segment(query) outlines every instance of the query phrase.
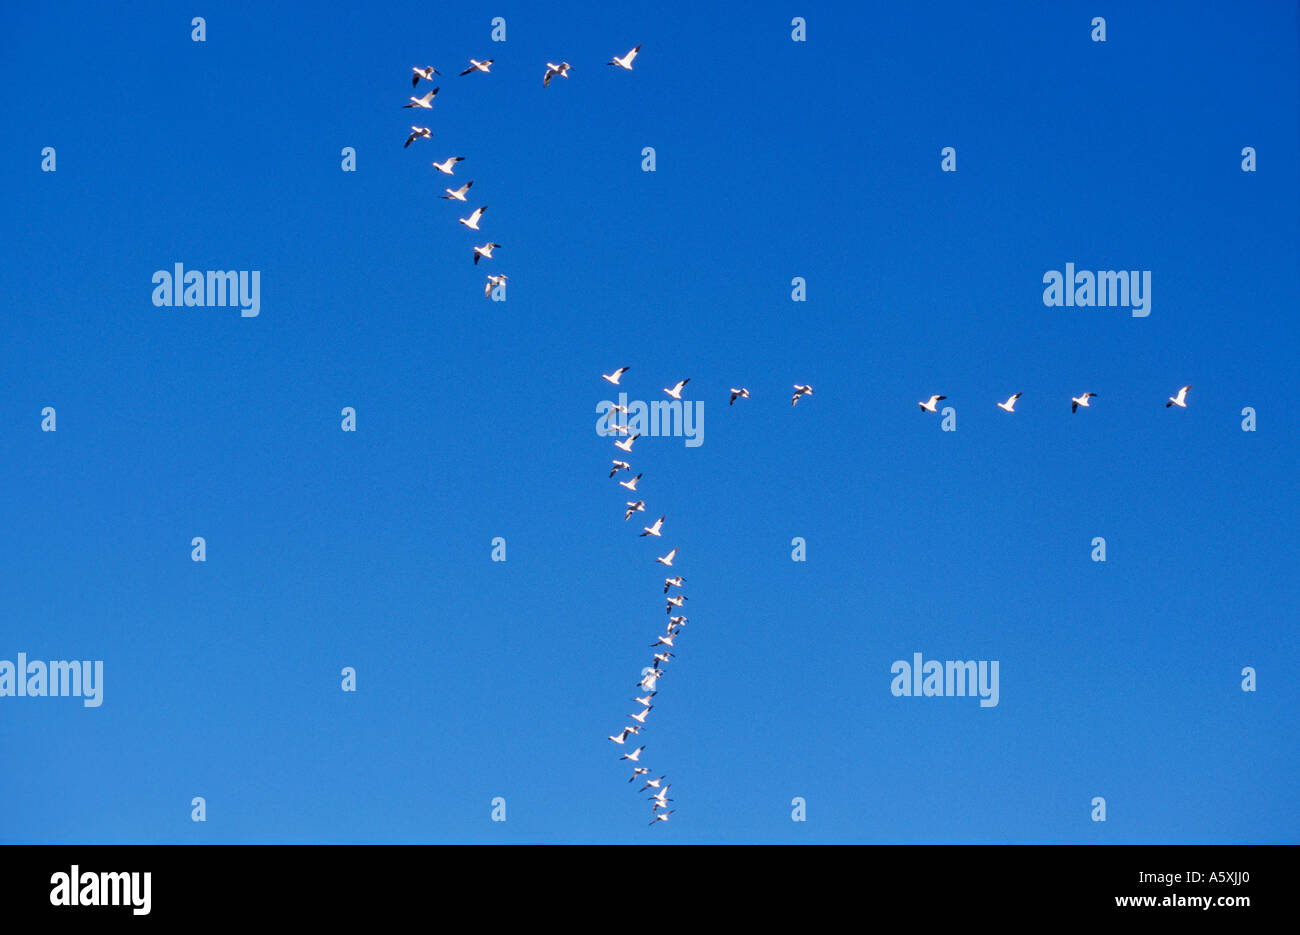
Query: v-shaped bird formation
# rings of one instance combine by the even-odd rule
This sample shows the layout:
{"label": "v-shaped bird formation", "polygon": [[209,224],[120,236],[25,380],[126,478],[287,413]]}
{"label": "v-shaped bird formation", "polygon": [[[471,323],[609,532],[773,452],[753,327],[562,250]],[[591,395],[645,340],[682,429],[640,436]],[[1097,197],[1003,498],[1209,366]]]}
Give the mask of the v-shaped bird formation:
{"label": "v-shaped bird formation", "polygon": [[[549,87],[555,77],[569,79],[572,66],[566,61],[556,63],[547,61],[543,74],[543,87]],[[442,88],[436,86],[419,97],[412,94],[402,108],[433,110],[434,101]],[[492,260],[494,251],[503,248],[500,243],[489,241],[483,244],[472,244],[472,262],[476,267],[481,260]],[[432,83],[441,73],[432,65],[412,66],[412,87],[417,89],[421,80]],[[476,60],[470,57],[467,68],[459,72],[459,77],[475,74],[490,75],[495,59]],[[475,181],[471,179],[456,188],[446,187],[442,199],[468,203],[467,194]],[[474,232],[480,231],[480,221],[489,206],[483,205],[458,220],[460,224]],[[607,63],[628,71],[633,70],[633,61],[642,47],[638,45],[621,57],[616,55]],[[465,160],[465,156],[450,156],[441,161],[432,163],[433,168],[445,175],[454,176],[456,165]],[[417,140],[431,140],[433,136],[431,128],[412,125],[403,147],[408,148]],[[488,274],[484,290],[485,297],[491,297],[493,290],[504,285],[508,278],[502,274]]]}

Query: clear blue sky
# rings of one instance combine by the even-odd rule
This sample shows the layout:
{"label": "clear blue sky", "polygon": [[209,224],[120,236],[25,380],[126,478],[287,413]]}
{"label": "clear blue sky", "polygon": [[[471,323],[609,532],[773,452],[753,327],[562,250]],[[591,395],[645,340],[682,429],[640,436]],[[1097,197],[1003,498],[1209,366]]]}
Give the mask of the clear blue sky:
{"label": "clear blue sky", "polygon": [[[5,331],[0,362],[0,658],[103,659],[104,702],[0,697],[0,840],[12,842],[452,841],[1289,842],[1300,841],[1296,406],[1299,82],[1296,5],[1052,4],[636,4],[287,5],[8,5],[0,15]],[[625,364],[630,397],[653,400],[680,378],[705,406],[704,444],[643,437],[632,452],[651,519],[666,512],[665,540],[639,539],[607,470],[615,449],[593,431],[605,373]],[[658,555],[677,545],[690,619],[643,735],[648,764],[671,778],[677,813],[657,829],[607,736],[622,726],[664,616]],[[1042,274],[1065,265],[1153,271],[1152,311],[1044,307]],[[892,696],[890,664],[913,656],[1000,661],[1000,703]],[[153,306],[151,275],[180,261],[189,269],[260,270],[261,311]],[[403,110],[415,64],[443,71],[433,113]],[[455,181],[475,179],[468,207],[446,201],[430,160],[464,154]],[[933,392],[948,395],[957,431],[915,406]],[[508,302],[483,299],[487,270],[509,274]],[[573,72],[542,89],[544,62],[564,59]],[[470,57],[496,59],[490,75],[456,76]],[[471,265],[471,244],[504,244],[491,263]],[[486,203],[481,237],[455,222]],[[604,63],[643,43],[632,73]],[[401,146],[412,123],[433,127],[434,139]],[[1165,409],[1164,399],[1189,382],[1189,409]],[[1098,392],[1091,410],[1071,415],[1070,396]],[[816,395],[790,407],[791,384],[812,383]],[[342,666],[357,668],[358,692],[340,691]],[[1089,40],[1094,15],[1107,16],[1107,42]],[[1257,667],[1258,692],[1240,690],[1242,667]],[[192,797],[207,798],[207,822],[190,822]],[[342,407],[356,407],[358,432],[340,431]],[[1089,820],[1092,797],[1107,798],[1107,822]],[[192,537],[206,537],[207,563],[190,561]],[[745,385],[753,398],[728,408],[728,387]],[[206,43],[190,41],[193,15],[206,17]],[[956,147],[957,172],[940,171],[942,147]],[[790,41],[794,15],[807,18],[807,42]],[[489,821],[493,797],[507,799],[507,822]],[[1244,146],[1257,149],[1258,172],[1240,171]],[[790,301],[794,276],[807,278],[807,302]],[[39,430],[44,406],[57,409],[57,432]],[[494,536],[507,539],[507,562],[489,560]],[[496,15],[507,18],[507,42],[489,40]],[[642,147],[656,148],[657,172],[641,171]],[[807,822],[790,821],[793,797],[807,800]],[[1090,561],[1095,536],[1106,537],[1107,562]],[[807,540],[807,562],[791,561],[792,538]],[[992,404],[1022,391],[1014,417]]]}

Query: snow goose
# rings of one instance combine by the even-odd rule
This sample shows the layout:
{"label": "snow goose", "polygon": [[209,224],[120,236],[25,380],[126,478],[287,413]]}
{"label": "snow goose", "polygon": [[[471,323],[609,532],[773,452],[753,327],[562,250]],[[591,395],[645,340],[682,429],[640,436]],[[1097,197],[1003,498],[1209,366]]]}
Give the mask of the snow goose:
{"label": "snow goose", "polygon": [[642,45],[637,45],[622,57],[615,56],[607,65],[615,65],[629,71],[632,70],[632,63]]}

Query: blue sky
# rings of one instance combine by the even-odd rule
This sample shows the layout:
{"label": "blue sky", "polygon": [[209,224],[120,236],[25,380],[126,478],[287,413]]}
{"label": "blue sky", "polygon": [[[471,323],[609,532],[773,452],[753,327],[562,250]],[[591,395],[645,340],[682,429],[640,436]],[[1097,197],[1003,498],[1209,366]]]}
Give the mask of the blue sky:
{"label": "blue sky", "polygon": [[[1295,285],[1300,237],[1298,27],[1294,3],[1252,7],[1064,4],[746,5],[425,5],[68,5],[3,10],[6,334],[0,346],[0,658],[104,660],[104,701],[0,697],[0,839],[9,842],[1296,842],[1300,837],[1296,549]],[[603,374],[625,364],[628,396],[651,401],[680,378],[705,409],[703,445],[647,436],[632,452],[650,519],[666,513],[664,540],[640,539],[607,468],[617,451],[594,431]],[[678,545],[690,619],[643,733],[648,764],[671,779],[677,812],[659,829],[606,736],[622,728],[663,616],[659,555]],[[1152,312],[1044,306],[1042,276],[1065,267],[1151,270]],[[1000,702],[892,696],[892,662],[924,658],[999,661]],[[154,307],[152,274],[185,267],[261,271],[261,310]],[[412,118],[410,67],[433,63],[443,73],[433,112]],[[454,182],[475,179],[468,206],[438,199],[447,180],[429,162],[464,154]],[[509,274],[507,302],[483,298],[485,270]],[[956,432],[915,403],[945,393]],[[564,59],[573,72],[543,89],[544,62]],[[491,75],[456,76],[469,58],[495,58]],[[472,244],[503,243],[492,262],[471,264]],[[642,43],[632,73],[603,63]],[[455,220],[486,203],[481,236]],[[1183,383],[1193,385],[1186,411],[1162,406]],[[1098,392],[1091,410],[1071,415],[1070,396]],[[792,383],[813,384],[813,397],[789,406]],[[340,691],[342,666],[356,667],[358,691]],[[190,821],[192,797],[206,797],[207,822]],[[342,407],[357,409],[357,432],[340,431]],[[192,537],[207,539],[207,562],[190,561]],[[1243,667],[1258,669],[1258,691],[1241,691]],[[753,398],[728,407],[728,387],[745,385]],[[43,407],[57,409],[57,432],[40,431]],[[193,15],[206,17],[206,42],[190,40]],[[1094,796],[1106,798],[1107,822],[1089,820]],[[807,302],[790,301],[793,277],[806,278]],[[403,149],[412,122],[435,133]],[[944,146],[956,148],[957,172],[940,171]],[[790,40],[795,15],[807,19],[807,42]],[[506,18],[506,42],[491,42],[492,17]],[[1096,15],[1107,17],[1106,42],[1089,39]],[[992,404],[1021,391],[1014,416]]]}

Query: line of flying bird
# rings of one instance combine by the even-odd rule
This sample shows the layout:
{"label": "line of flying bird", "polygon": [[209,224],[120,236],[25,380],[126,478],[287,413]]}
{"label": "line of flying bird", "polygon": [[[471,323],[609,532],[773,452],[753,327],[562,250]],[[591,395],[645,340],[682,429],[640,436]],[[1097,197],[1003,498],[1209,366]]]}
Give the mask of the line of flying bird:
{"label": "line of flying bird", "polygon": [[[647,717],[655,706],[653,700],[658,691],[657,684],[669,660],[676,657],[672,650],[688,618],[683,615],[673,616],[673,610],[680,611],[688,597],[680,591],[686,578],[678,574],[664,579],[663,593],[669,618],[666,630],[649,646],[655,652],[638,685],[645,694],[634,699],[642,708],[627,717],[634,722],[608,738],[619,745],[625,745],[628,737],[638,735],[645,726]],[[665,782],[666,776],[650,777],[650,767],[640,765],[640,757],[646,746],[642,745],[619,758],[633,763],[633,772],[628,782],[644,778],[645,784],[637,791],[655,790],[650,798],[652,809],[651,826],[667,821],[676,808],[668,808],[670,784]],[[639,536],[661,538],[666,513],[642,530]],[[624,520],[628,522],[635,513],[645,512],[645,500],[626,501]],[[631,464],[626,460],[613,459],[609,477],[613,478],[621,472],[631,473]],[[629,367],[622,367],[609,374],[602,374],[602,379],[617,387]],[[655,559],[658,564],[672,568],[679,549],[675,546],[666,554]],[[638,473],[618,484],[634,494],[643,474]],[[663,391],[678,401],[689,378]],[[630,453],[638,434],[614,444],[624,453]],[[612,432],[627,434],[626,425],[619,425],[612,416],[609,423]],[[627,415],[627,408],[615,403],[614,411]],[[677,589],[670,597],[669,591]]]}
{"label": "line of flying bird", "polygon": [[[434,101],[441,88],[436,86],[419,97],[412,95],[404,108],[432,110]],[[554,63],[547,61],[542,86],[547,87],[555,77],[568,78],[571,66],[568,62]],[[421,79],[431,83],[441,73],[432,65],[412,67],[412,87],[417,89]],[[501,244],[490,241],[482,245],[473,245],[473,262],[476,266],[481,259],[492,260],[494,250],[501,249]],[[466,203],[469,190],[475,181],[471,179],[457,188],[446,187],[443,199]],[[631,71],[633,61],[642,46],[638,45],[622,56],[614,56],[607,64]],[[478,233],[480,221],[488,206],[483,205],[458,221],[468,229]],[[469,59],[469,65],[459,76],[477,73],[489,74],[494,59],[479,60]],[[441,173],[449,176],[453,175],[455,164],[465,160],[463,156],[451,156],[440,162],[433,162],[432,166]],[[418,139],[432,139],[432,129],[413,125],[404,145],[405,149]],[[488,274],[484,289],[484,297],[490,297],[493,289],[505,283],[509,277],[503,274]]]}
{"label": "line of flying bird", "polygon": [[[640,734],[654,705],[653,699],[658,692],[657,684],[669,660],[676,657],[673,648],[689,618],[680,614],[688,597],[680,591],[686,579],[680,573],[664,579],[663,593],[669,620],[666,629],[649,647],[654,651],[651,665],[645,669],[639,686],[645,694],[634,699],[642,708],[628,717],[633,723],[607,738],[618,745],[626,745],[629,738]],[[638,791],[656,790],[652,796],[652,825],[666,821],[676,809],[669,809],[667,777],[649,778],[650,768],[639,764],[645,746],[641,745],[619,758],[633,763],[634,771],[628,782],[644,777],[646,783]],[[634,495],[643,473],[632,474],[631,462],[614,458],[609,475],[611,479],[626,471],[630,477],[617,483]],[[642,528],[641,537],[661,538],[667,514],[662,514],[652,523]],[[646,503],[642,498],[625,503],[624,521],[629,521],[637,512],[646,512]],[[670,399],[681,400],[683,391],[691,378],[686,378],[662,390]],[[679,547],[674,547],[654,560],[659,564],[673,570]],[[608,374],[601,374],[602,380],[619,387],[621,379],[630,367],[621,367]],[[814,394],[811,385],[794,384],[792,407],[801,397]],[[619,425],[615,415],[611,415],[608,424],[610,434],[627,435],[630,431],[625,424]],[[622,452],[629,455],[639,433],[613,443]],[[746,387],[731,388],[729,406],[738,399],[748,399],[751,395]],[[611,411],[628,416],[628,409],[621,404],[614,404]]]}
{"label": "line of flying bird", "polygon": [[[813,395],[814,391],[811,385],[794,384],[791,405],[796,405],[799,399],[806,395]],[[729,405],[734,405],[737,399],[749,399],[751,395],[747,387],[730,388]],[[675,400],[681,400],[681,393],[690,377],[677,383],[671,388],[663,388],[663,392]],[[630,368],[622,367],[610,374],[602,374],[602,379],[618,387],[621,376]],[[611,410],[626,414],[627,410],[619,405],[614,405]],[[613,431],[620,431],[622,427],[610,425]],[[630,451],[630,445],[622,450]],[[947,397],[936,397],[942,399]]]}
{"label": "line of flying bird", "polygon": [[[1179,389],[1176,395],[1166,398],[1165,407],[1187,408],[1187,395],[1192,386],[1186,385]],[[917,404],[924,411],[935,413],[939,411],[938,403],[948,399],[947,395],[935,394]],[[1085,392],[1080,396],[1071,398],[1071,412],[1077,412],[1079,408],[1090,408],[1090,400],[1099,396],[1093,392]],[[796,405],[801,397],[814,394],[812,385],[794,384],[791,405]],[[1004,401],[996,402],[997,407],[1009,413],[1014,413],[1017,401],[1024,395],[1017,391]],[[734,405],[737,399],[750,399],[748,387],[734,388],[730,389],[729,405]],[[681,400],[681,392],[689,378],[670,388],[664,388],[664,392],[674,400]],[[603,379],[617,387],[621,375],[630,368],[623,367],[610,374],[602,374]],[[626,452],[630,452],[632,443],[640,434],[624,441],[615,443]],[[611,420],[610,431],[626,433],[626,427],[615,425]],[[626,413],[626,408],[615,404],[611,411]]]}
{"label": "line of flying bird", "polygon": [[[1181,387],[1175,396],[1168,397],[1165,404],[1165,408],[1177,407],[1187,409],[1187,394],[1191,388],[1190,384]],[[1085,392],[1080,396],[1071,398],[1071,411],[1076,412],[1081,408],[1091,408],[1090,400],[1099,396],[1093,392]],[[929,399],[918,402],[918,406],[925,411],[933,413],[938,411],[938,403],[949,398],[943,395],[932,395]],[[1018,392],[1008,397],[1005,401],[995,403],[999,408],[1009,413],[1014,413],[1016,403],[1023,394]]]}

